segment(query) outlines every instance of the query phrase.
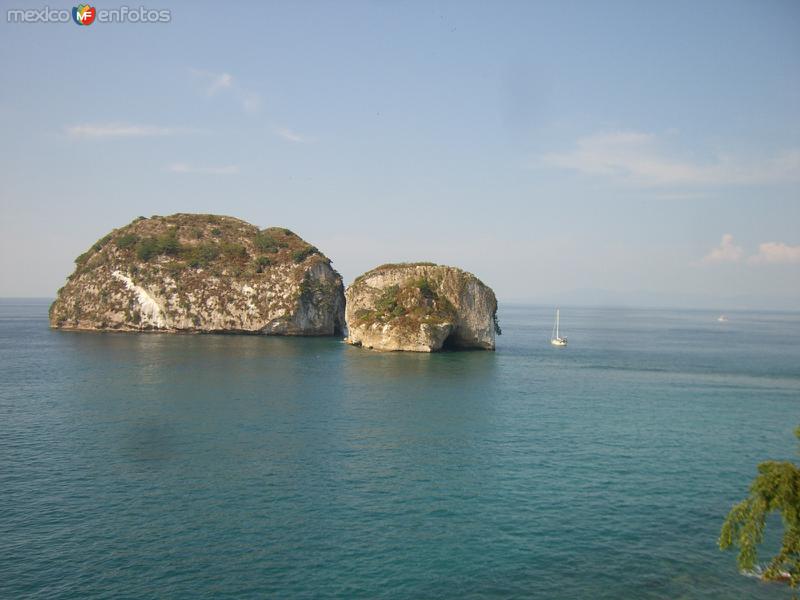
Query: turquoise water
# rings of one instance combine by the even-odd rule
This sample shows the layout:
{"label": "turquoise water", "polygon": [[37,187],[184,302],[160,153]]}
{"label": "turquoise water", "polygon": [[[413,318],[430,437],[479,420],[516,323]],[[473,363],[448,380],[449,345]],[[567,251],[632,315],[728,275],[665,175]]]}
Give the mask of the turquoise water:
{"label": "turquoise water", "polygon": [[562,323],[571,345],[564,350],[548,346],[553,313],[549,307],[501,307],[503,333],[496,353],[382,354],[349,347],[333,339],[69,333],[47,329],[46,304],[5,300],[0,311],[0,598],[220,598],[224,597],[323,598],[787,598],[785,588],[738,575],[733,554],[719,552],[715,544],[720,524],[730,505],[742,497],[759,460],[795,458],[792,429],[800,420],[800,314],[731,313],[729,323],[719,324],[711,312],[691,311],[562,308]]}

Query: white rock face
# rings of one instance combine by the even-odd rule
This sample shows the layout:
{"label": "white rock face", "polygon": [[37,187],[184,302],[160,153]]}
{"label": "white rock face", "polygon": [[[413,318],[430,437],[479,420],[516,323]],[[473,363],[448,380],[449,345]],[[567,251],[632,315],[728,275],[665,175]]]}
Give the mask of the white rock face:
{"label": "white rock face", "polygon": [[439,350],[444,347],[494,349],[495,345],[497,301],[492,290],[473,275],[453,267],[417,263],[380,266],[359,277],[346,291],[346,319],[348,331],[347,343],[377,350],[431,352]]}
{"label": "white rock face", "polygon": [[154,298],[143,288],[134,284],[130,276],[114,270],[111,275],[124,283],[127,289],[133,292],[137,300],[141,317],[140,322],[142,326],[159,329],[167,327],[167,321],[164,315],[164,311],[158,301]]}
{"label": "white rock face", "polygon": [[434,352],[441,349],[446,339],[453,329],[453,324],[421,324],[415,329],[402,329],[391,324],[374,323],[367,326],[355,326],[346,340],[350,344],[370,349],[385,351]]}
{"label": "white rock face", "polygon": [[342,335],[344,330],[344,295],[341,277],[322,254],[290,231],[277,228],[262,230],[232,217],[181,214],[138,220],[100,239],[89,251],[77,259],[78,266],[58,295],[50,310],[50,323],[53,328],[90,330],[260,333],[276,335]]}

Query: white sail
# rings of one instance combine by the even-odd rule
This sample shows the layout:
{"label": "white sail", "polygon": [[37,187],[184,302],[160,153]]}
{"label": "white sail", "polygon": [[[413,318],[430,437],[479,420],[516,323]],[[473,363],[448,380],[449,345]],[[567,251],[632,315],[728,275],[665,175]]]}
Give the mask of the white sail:
{"label": "white sail", "polygon": [[552,335],[551,340],[551,344],[555,346],[567,346],[567,337],[560,337],[560,309],[557,308],[556,313],[556,317],[555,321]]}

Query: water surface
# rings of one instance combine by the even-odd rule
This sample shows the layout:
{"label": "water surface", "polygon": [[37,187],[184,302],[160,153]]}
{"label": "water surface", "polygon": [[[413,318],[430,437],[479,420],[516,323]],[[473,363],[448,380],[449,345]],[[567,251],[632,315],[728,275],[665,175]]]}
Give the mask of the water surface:
{"label": "water surface", "polygon": [[796,458],[792,429],[800,420],[800,315],[796,313],[731,313],[727,324],[706,311],[562,308],[562,326],[571,343],[565,350],[548,345],[553,313],[549,307],[504,306],[500,315],[504,331],[495,353],[385,354],[349,347],[333,339],[294,339],[251,336],[81,333],[48,330],[45,302],[4,300],[0,310],[0,598],[329,597],[356,598],[787,598],[787,590],[738,575],[733,555],[716,549],[719,526],[731,504],[742,498],[760,460]]}

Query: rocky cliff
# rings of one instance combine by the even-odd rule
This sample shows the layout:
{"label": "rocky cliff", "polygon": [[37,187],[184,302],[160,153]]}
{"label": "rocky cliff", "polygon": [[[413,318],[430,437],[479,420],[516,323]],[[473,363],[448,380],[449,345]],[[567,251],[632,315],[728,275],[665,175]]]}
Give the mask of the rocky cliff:
{"label": "rocky cliff", "polygon": [[431,352],[446,348],[477,348],[491,350],[495,349],[495,334],[499,332],[496,318],[497,302],[493,291],[473,275],[457,268],[426,263],[382,265],[358,277],[346,292],[346,318],[349,343],[379,350]]}
{"label": "rocky cliff", "polygon": [[96,330],[261,333],[279,335],[339,335],[344,329],[344,300],[342,279],[323,254],[288,229],[272,228],[262,230],[239,219],[213,215],[177,214],[165,217],[138,218],[127,226],[112,231],[75,260],[76,268],[50,308],[50,323],[53,328]]}

